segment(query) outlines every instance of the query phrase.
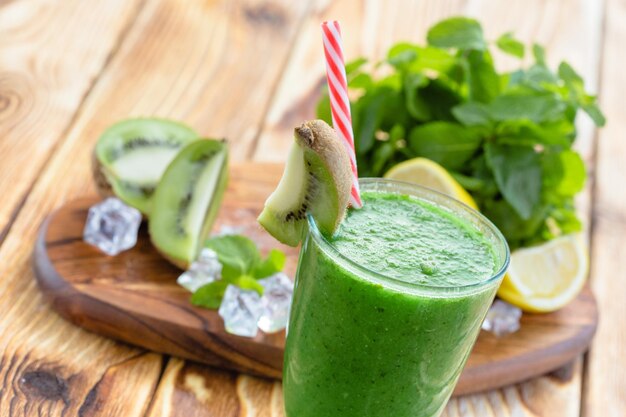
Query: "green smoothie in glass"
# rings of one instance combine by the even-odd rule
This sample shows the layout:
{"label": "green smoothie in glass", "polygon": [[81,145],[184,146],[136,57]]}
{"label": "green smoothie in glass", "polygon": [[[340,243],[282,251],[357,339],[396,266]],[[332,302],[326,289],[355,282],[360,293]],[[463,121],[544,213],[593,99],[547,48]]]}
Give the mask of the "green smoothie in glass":
{"label": "green smoothie in glass", "polygon": [[287,417],[434,417],[440,414],[451,393],[478,334],[481,323],[494,296],[508,261],[508,250],[504,239],[494,226],[478,213],[447,197],[417,186],[382,180],[367,180],[362,183],[363,209],[351,209],[333,236],[326,238],[319,233],[313,219],[309,218],[309,232],[301,252],[285,353],[284,394]]}
{"label": "green smoothie in glass", "polygon": [[448,400],[477,336],[482,321],[499,285],[509,260],[508,248],[502,234],[481,214],[447,196],[415,185],[381,179],[361,180],[363,208],[346,210],[353,180],[348,153],[332,128],[321,120],[307,121],[294,130],[294,141],[283,176],[274,193],[269,196],[258,219],[261,226],[283,243],[295,246],[303,240],[286,343],[283,379],[284,400],[287,417],[437,417]]}

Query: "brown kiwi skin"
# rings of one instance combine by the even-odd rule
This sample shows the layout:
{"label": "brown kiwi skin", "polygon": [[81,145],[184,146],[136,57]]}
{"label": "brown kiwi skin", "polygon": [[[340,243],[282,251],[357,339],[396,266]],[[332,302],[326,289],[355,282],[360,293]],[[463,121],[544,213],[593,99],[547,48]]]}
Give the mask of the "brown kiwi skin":
{"label": "brown kiwi skin", "polygon": [[342,210],[344,215],[338,216],[335,224],[332,230],[336,230],[343,219],[349,201],[352,184],[352,172],[350,167],[351,162],[343,144],[341,142],[334,129],[325,122],[321,120],[312,120],[304,122],[301,126],[294,128],[295,138],[304,149],[309,148],[319,155],[321,160],[325,162],[334,177],[337,190],[338,208]]}

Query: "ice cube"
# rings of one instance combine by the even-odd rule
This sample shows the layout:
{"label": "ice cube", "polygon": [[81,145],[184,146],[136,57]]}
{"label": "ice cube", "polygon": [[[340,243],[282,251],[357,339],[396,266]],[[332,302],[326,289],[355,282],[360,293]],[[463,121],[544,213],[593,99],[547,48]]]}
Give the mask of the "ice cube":
{"label": "ice cube", "polygon": [[218,259],[217,253],[211,249],[204,248],[196,260],[192,263],[187,271],[180,275],[177,281],[179,285],[180,285],[192,292],[194,292],[201,287],[220,279],[221,275],[222,266]]}
{"label": "ice cube", "polygon": [[490,308],[482,325],[482,329],[486,331],[492,332],[495,336],[500,337],[516,332],[520,327],[520,319],[522,315],[521,309],[506,302],[501,300],[495,300]]}
{"label": "ice cube", "polygon": [[214,236],[236,235],[241,234],[245,231],[245,227],[239,226],[223,225],[222,224],[220,228],[215,234],[214,232]]}
{"label": "ice cube", "polygon": [[279,331],[285,328],[288,321],[293,292],[293,282],[284,273],[281,272],[258,281],[264,288],[264,292],[262,297],[263,307],[263,311],[258,321],[258,325],[261,330],[267,333],[271,333]]}
{"label": "ice cube", "polygon": [[188,290],[193,293],[201,287],[220,279],[221,275],[222,266],[218,259],[217,253],[211,249],[203,248],[196,261],[192,262],[188,270],[179,276],[177,280],[177,283]]}
{"label": "ice cube", "polygon": [[255,337],[258,331],[257,323],[263,311],[263,304],[259,295],[256,291],[250,290],[245,290],[233,285],[228,285],[218,311],[219,315],[223,318],[226,331],[232,334],[249,337]]}
{"label": "ice cube", "polygon": [[142,217],[140,212],[136,209],[128,206],[118,199],[111,197],[91,207],[89,210],[83,233],[83,238],[85,242],[97,247],[105,253],[112,256],[131,248],[136,244],[137,240],[138,230],[140,226]]}

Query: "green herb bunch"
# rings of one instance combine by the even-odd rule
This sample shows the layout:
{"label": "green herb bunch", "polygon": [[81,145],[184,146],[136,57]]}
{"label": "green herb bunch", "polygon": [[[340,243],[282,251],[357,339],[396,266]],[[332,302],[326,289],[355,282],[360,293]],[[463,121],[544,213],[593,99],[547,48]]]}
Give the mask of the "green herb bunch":
{"label": "green herb bunch", "polygon": [[[596,98],[586,93],[582,79],[568,63],[562,62],[555,73],[546,64],[544,49],[536,44],[532,46],[533,63],[530,67],[502,73],[497,72],[480,24],[470,18],[456,17],[439,22],[428,31],[426,46],[404,43],[395,44],[389,51],[386,59],[374,67],[386,66],[386,76],[377,78],[364,70],[366,59],[359,59],[348,64],[346,69],[351,93],[358,97],[351,103],[359,176],[381,176],[394,165],[404,160],[419,156],[429,158],[444,166],[475,199],[482,212],[500,228],[512,248],[540,243],[561,234],[580,230],[581,224],[575,213],[573,198],[584,186],[586,174],[583,159],[571,148],[576,136],[574,121],[579,108],[587,113],[598,127],[604,125],[605,119],[596,104]],[[526,52],[524,45],[507,32],[494,43],[503,52],[522,59]],[[329,99],[326,94],[318,104],[318,117],[331,122]]]}

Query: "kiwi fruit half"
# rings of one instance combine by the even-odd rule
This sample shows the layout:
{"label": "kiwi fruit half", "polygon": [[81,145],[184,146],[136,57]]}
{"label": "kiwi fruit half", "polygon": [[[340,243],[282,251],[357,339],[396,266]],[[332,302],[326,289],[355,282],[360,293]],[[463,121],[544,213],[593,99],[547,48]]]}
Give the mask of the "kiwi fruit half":
{"label": "kiwi fruit half", "polygon": [[182,147],[198,138],[197,134],[190,128],[182,124],[164,119],[144,118],[125,120],[115,124],[106,130],[98,140],[93,157],[93,173],[99,192],[104,196],[115,195],[127,204],[136,208],[146,215],[150,213],[152,195],[164,171]]}
{"label": "kiwi fruit half", "polygon": [[227,184],[227,146],[225,142],[211,139],[200,139],[182,148],[166,169],[154,192],[149,222],[149,232],[152,243],[163,256],[174,264],[184,269],[196,258],[204,242],[210,231],[218,211]]}
{"label": "kiwi fruit half", "polygon": [[278,240],[288,245],[297,246],[302,239],[305,228],[307,212],[312,215],[320,231],[327,236],[332,235],[344,217],[348,203],[352,183],[349,157],[343,145],[332,128],[320,119],[306,122],[295,129],[294,139],[283,175],[276,189],[268,198],[258,220],[261,225]]}

